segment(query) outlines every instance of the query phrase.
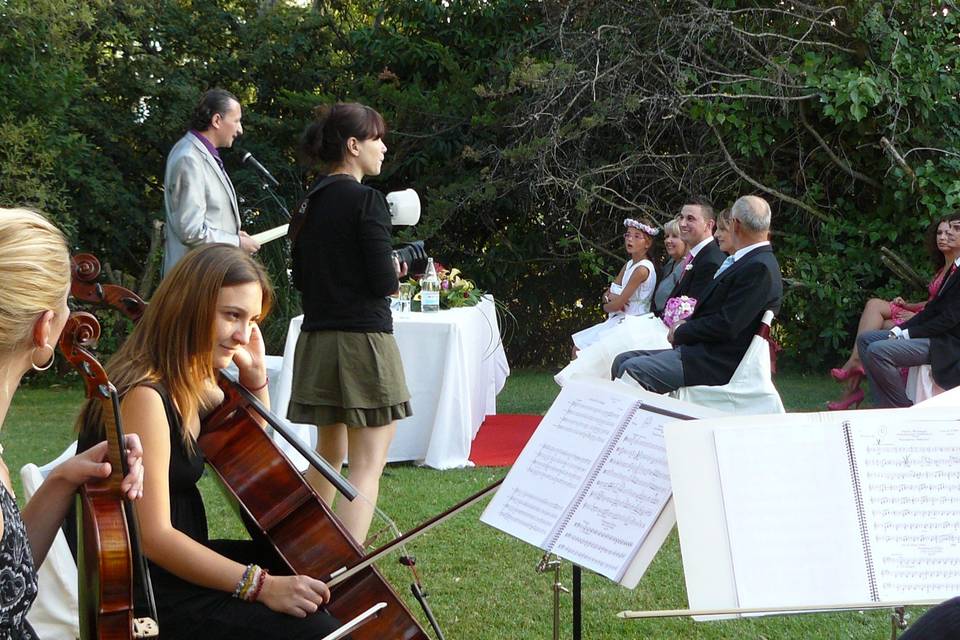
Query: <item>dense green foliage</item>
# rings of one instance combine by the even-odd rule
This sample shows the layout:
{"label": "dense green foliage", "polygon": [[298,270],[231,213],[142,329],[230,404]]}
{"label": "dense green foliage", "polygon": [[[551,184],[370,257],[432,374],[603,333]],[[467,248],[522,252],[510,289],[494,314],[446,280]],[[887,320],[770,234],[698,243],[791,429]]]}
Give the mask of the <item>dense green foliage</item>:
{"label": "dense green foliage", "polygon": [[[391,0],[377,5],[349,0],[329,2],[142,0],[0,0],[0,203],[38,205],[67,230],[75,247],[93,251],[135,283],[145,271],[152,220],[162,219],[162,176],[165,157],[203,88],[220,85],[242,97],[245,137],[240,141],[281,179],[280,197],[292,210],[308,178],[296,161],[296,142],[315,105],[337,99],[370,103],[384,114],[391,128],[384,174],[370,183],[384,190],[415,187],[425,204],[422,223],[397,235],[425,239],[431,253],[504,301],[519,321],[510,354],[512,362],[560,363],[567,354],[569,333],[599,319],[598,293],[625,258],[619,243],[620,221],[628,214],[663,222],[692,194],[706,194],[722,207],[746,192],[766,193],[775,210],[776,246],[790,287],[777,329],[790,357],[803,366],[835,364],[850,339],[862,304],[870,294],[923,297],[923,291],[903,291],[878,261],[878,248],[890,245],[928,274],[920,236],[926,225],[960,200],[957,10],[953,3],[904,2],[776,5],[728,0],[634,2],[611,0]],[[245,205],[246,227],[253,233],[280,223],[279,208],[233,153],[225,158]],[[286,276],[286,248],[278,241],[261,252],[279,287],[281,306],[266,334],[272,350],[281,346],[287,318],[299,308]],[[900,165],[880,144],[884,136],[906,161]]]}

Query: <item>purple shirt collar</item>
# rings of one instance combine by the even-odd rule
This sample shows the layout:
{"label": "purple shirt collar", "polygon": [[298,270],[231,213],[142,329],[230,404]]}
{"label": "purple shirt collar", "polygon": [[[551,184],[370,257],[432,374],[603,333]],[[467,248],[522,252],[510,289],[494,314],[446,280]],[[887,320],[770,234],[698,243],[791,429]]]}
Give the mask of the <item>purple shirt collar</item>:
{"label": "purple shirt collar", "polygon": [[205,147],[217,161],[219,165],[223,168],[223,163],[218,150],[202,133],[194,129],[190,129],[190,133],[200,140]]}

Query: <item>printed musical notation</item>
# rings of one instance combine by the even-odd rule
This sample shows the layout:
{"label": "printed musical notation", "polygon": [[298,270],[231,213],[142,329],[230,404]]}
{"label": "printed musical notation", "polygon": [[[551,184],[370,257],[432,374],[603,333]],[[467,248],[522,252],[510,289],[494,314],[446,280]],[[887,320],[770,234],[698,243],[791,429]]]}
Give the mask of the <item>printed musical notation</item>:
{"label": "printed musical notation", "polygon": [[875,565],[877,584],[882,599],[922,595],[932,597],[960,590],[960,432],[955,421],[944,421],[907,425],[858,425],[851,431],[860,475],[866,531]]}
{"label": "printed musical notation", "polygon": [[662,425],[676,418],[642,410],[637,398],[616,392],[602,393],[565,387],[515,464],[504,483],[482,516],[482,521],[617,581],[621,579],[670,497],[671,490]]}
{"label": "printed musical notation", "polygon": [[[586,537],[603,546],[607,563],[618,562],[623,569],[639,546],[670,496],[671,488],[664,444],[661,416],[640,411],[635,413],[625,428],[619,441],[610,448],[609,455],[596,472],[594,480],[583,495],[582,504],[573,514],[557,545],[563,544],[569,559],[578,563],[578,553],[596,553],[592,546],[580,544],[579,539]],[[577,544],[564,544],[571,535],[576,538]]]}

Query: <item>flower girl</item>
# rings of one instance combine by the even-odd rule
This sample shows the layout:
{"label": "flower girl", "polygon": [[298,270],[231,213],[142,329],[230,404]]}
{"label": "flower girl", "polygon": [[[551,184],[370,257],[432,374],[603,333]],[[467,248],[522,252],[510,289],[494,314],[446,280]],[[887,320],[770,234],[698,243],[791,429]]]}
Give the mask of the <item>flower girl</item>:
{"label": "flower girl", "polygon": [[620,324],[626,316],[647,314],[650,310],[651,300],[656,287],[656,270],[651,260],[647,258],[655,237],[659,234],[659,229],[628,217],[624,222],[625,229],[624,238],[625,248],[630,258],[623,267],[615,280],[603,294],[603,310],[608,313],[608,318],[603,322],[573,334],[572,338],[577,349],[581,350],[596,342],[608,331]]}

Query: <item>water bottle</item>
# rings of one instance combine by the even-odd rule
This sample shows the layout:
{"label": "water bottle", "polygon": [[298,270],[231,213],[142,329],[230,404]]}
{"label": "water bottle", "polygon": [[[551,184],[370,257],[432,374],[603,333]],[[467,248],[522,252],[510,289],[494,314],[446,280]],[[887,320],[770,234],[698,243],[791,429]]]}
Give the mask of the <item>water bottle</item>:
{"label": "water bottle", "polygon": [[420,282],[421,288],[421,310],[424,312],[435,312],[439,311],[440,293],[440,283],[432,257],[428,258],[426,272]]}

